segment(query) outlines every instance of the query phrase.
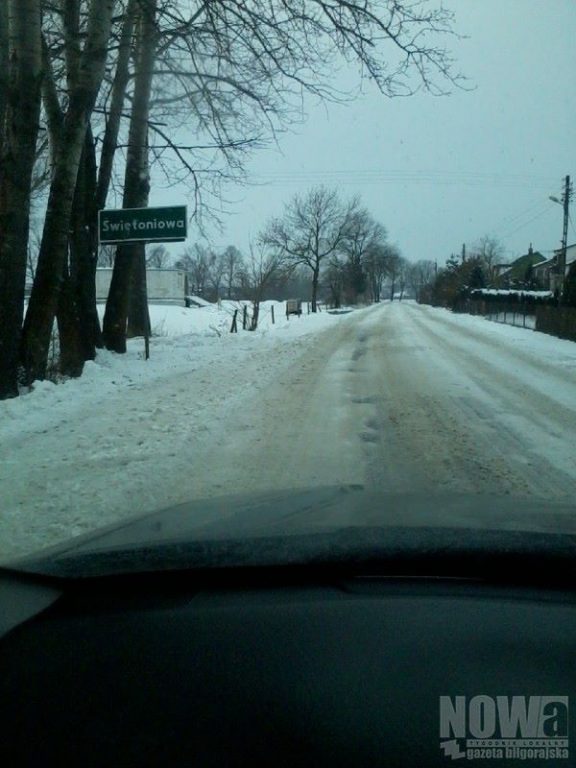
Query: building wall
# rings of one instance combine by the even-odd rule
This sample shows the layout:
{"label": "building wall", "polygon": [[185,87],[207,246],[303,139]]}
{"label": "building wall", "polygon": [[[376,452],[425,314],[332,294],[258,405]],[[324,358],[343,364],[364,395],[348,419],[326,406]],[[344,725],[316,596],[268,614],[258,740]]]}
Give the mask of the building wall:
{"label": "building wall", "polygon": [[[161,269],[147,269],[147,278],[148,297],[150,301],[176,301],[184,303],[185,291],[185,273],[179,270]],[[106,301],[108,294],[112,276],[113,268],[98,268],[96,272],[96,296],[98,301]]]}

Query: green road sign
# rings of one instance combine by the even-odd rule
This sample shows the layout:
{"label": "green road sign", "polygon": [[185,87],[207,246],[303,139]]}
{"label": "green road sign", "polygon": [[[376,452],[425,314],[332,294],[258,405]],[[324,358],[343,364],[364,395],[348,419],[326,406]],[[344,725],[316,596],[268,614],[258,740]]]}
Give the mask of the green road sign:
{"label": "green road sign", "polygon": [[99,243],[104,244],[140,242],[166,242],[185,241],[187,234],[187,211],[186,206],[100,210],[98,215]]}

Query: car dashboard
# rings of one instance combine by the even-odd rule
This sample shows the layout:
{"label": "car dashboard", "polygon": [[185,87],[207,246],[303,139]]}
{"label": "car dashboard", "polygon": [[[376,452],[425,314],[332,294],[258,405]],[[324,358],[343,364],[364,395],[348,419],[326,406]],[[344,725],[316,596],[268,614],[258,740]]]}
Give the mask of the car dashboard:
{"label": "car dashboard", "polygon": [[[576,695],[574,651],[576,632],[576,594],[557,582],[544,585],[500,577],[494,579],[420,574],[355,572],[349,565],[250,569],[249,568],[133,574],[83,579],[44,577],[4,569],[0,578],[3,633],[0,639],[0,764],[7,766],[247,766],[444,766],[461,763],[488,765],[555,765],[550,759],[495,758],[466,751],[475,735],[469,708],[476,698],[551,697],[566,703]],[[571,765],[567,723],[547,734],[549,749],[567,749],[557,764]],[[441,722],[447,698],[458,708],[462,703],[464,722]]]}

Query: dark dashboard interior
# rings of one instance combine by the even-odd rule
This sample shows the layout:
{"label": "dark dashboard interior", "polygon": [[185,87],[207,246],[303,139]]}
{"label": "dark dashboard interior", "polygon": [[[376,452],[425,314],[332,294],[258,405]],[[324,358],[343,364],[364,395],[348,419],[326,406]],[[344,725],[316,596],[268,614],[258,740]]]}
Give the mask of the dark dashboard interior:
{"label": "dark dashboard interior", "polygon": [[5,571],[0,578],[0,603],[5,632],[0,639],[0,765],[7,766],[219,766],[445,766],[453,764],[510,765],[571,765],[576,758],[553,760],[454,759],[440,748],[439,696],[576,696],[576,604],[574,591],[554,585],[540,588],[529,584],[493,583],[478,579],[355,576],[336,568],[244,570],[206,574],[179,572],[79,580],[51,579]]}

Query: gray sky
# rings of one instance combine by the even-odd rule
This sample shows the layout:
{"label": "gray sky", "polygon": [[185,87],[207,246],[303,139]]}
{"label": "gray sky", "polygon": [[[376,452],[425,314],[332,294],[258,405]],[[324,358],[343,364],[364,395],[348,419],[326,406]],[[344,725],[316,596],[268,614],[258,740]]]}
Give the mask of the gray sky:
{"label": "gray sky", "polygon": [[[508,259],[525,252],[530,242],[544,254],[559,246],[562,224],[562,208],[547,199],[550,194],[560,196],[563,176],[576,176],[576,44],[576,3],[572,0],[449,0],[443,4],[456,12],[456,31],[469,39],[448,41],[462,71],[476,89],[439,98],[422,93],[410,98],[386,99],[370,86],[356,101],[343,105],[306,103],[307,121],[280,137],[280,148],[260,149],[248,164],[249,188],[227,186],[228,210],[223,233],[212,232],[212,244],[219,247],[232,243],[244,251],[270,216],[281,214],[284,202],[297,192],[303,192],[319,182],[339,189],[343,196],[358,194],[376,219],[386,226],[391,241],[396,242],[409,260],[428,258],[442,263],[465,242],[469,245],[485,234],[501,239]],[[177,190],[169,193],[157,191],[150,203],[180,202]],[[569,242],[576,241],[576,207],[569,233]],[[197,238],[193,226],[189,243]]]}

